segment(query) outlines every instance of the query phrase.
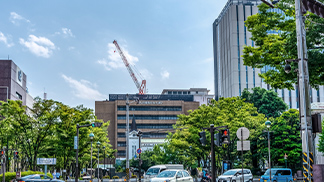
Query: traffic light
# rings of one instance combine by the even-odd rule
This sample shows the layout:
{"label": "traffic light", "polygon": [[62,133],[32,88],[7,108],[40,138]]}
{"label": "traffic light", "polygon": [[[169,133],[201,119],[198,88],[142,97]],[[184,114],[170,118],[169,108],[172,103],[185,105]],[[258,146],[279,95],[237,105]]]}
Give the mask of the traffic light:
{"label": "traffic light", "polygon": [[19,159],[19,152],[18,151],[14,151],[14,159]]}
{"label": "traffic light", "polygon": [[221,146],[222,144],[222,134],[221,133],[218,133],[214,134],[214,142],[216,146]]}
{"label": "traffic light", "polygon": [[1,156],[5,155],[5,150],[1,150],[0,154],[1,152]]}
{"label": "traffic light", "polygon": [[205,131],[201,131],[200,133],[199,131],[200,140],[199,138],[200,143],[204,146],[206,145],[206,135]]}
{"label": "traffic light", "polygon": [[91,123],[92,127],[101,127],[102,123],[98,122],[95,122]]}
{"label": "traffic light", "polygon": [[[321,2],[314,0],[302,0],[302,4],[305,9],[306,10],[312,13],[316,14],[316,15],[321,17],[324,18],[324,6]],[[305,11],[304,13],[306,13]]]}
{"label": "traffic light", "polygon": [[226,130],[221,130],[221,139],[222,137],[221,142],[222,140],[221,145],[224,144],[229,144],[230,142],[230,138],[229,129],[224,129]]}

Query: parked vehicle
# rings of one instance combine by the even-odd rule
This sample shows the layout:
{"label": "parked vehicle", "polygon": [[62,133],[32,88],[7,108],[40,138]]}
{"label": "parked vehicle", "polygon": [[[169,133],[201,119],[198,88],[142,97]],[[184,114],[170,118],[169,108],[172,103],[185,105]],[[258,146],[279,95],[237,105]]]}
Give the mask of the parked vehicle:
{"label": "parked vehicle", "polygon": [[30,175],[22,177],[16,180],[18,182],[64,182],[63,180],[55,179],[53,179],[48,176],[46,176],[42,174],[37,174],[33,175]]}
{"label": "parked vehicle", "polygon": [[149,182],[151,178],[154,178],[155,177],[163,171],[165,170],[172,169],[183,170],[184,168],[182,164],[164,164],[162,165],[156,165],[151,167],[147,170],[143,176],[144,180],[144,182]]}
{"label": "parked vehicle", "polygon": [[[293,182],[294,180],[293,178],[291,169],[287,168],[271,168],[271,182]],[[260,181],[261,182],[270,182],[270,169],[269,169],[264,173],[265,174],[261,176]]]}
{"label": "parked vehicle", "polygon": [[167,182],[174,182],[178,181],[185,182],[193,182],[193,178],[191,177],[187,171],[183,170],[165,170],[163,171],[155,177],[150,179],[150,182],[162,182],[160,181]]}
{"label": "parked vehicle", "polygon": [[225,172],[215,180],[218,182],[243,182],[243,178],[244,176],[244,182],[253,182],[253,176],[250,170],[251,169],[243,169],[243,176],[242,175],[242,169],[232,169]]}

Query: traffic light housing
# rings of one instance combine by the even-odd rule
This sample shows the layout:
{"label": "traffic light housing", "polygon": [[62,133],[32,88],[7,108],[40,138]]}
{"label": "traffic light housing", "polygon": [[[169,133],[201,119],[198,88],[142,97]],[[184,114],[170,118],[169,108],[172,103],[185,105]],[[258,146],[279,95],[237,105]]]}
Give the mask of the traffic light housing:
{"label": "traffic light housing", "polygon": [[214,142],[216,146],[221,146],[222,144],[222,134],[221,133],[218,133],[214,134]]}
{"label": "traffic light housing", "polygon": [[19,159],[19,152],[18,151],[14,151],[14,159]]}
{"label": "traffic light housing", "polygon": [[0,155],[1,153],[1,156],[5,155],[5,150],[1,150]]}
{"label": "traffic light housing", "polygon": [[200,133],[199,131],[199,136],[200,136],[199,140],[201,144],[201,145],[205,146],[206,144],[206,135],[205,131],[201,131]]}
{"label": "traffic light housing", "polygon": [[95,127],[101,127],[102,123],[98,122],[94,122],[90,124],[92,125],[90,126]]}
{"label": "traffic light housing", "polygon": [[223,129],[225,130],[221,130],[221,139],[222,137],[221,141],[221,145],[224,144],[229,144],[230,142],[230,136],[229,129]]}

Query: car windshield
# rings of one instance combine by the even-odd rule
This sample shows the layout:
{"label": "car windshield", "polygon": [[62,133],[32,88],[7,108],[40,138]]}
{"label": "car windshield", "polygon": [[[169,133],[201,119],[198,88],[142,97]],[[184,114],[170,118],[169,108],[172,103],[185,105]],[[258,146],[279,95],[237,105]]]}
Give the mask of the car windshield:
{"label": "car windshield", "polygon": [[[271,169],[271,175],[272,175],[276,174],[277,170]],[[263,174],[266,175],[270,175],[270,169],[269,169]]]}
{"label": "car windshield", "polygon": [[39,175],[28,175],[21,178],[22,179],[41,179]]}
{"label": "car windshield", "polygon": [[165,171],[161,172],[157,177],[159,178],[172,177],[174,177],[176,175],[176,171]]}
{"label": "car windshield", "polygon": [[146,175],[157,175],[159,172],[160,168],[152,168],[148,169],[148,171],[146,173]]}
{"label": "car windshield", "polygon": [[238,171],[234,170],[231,170],[227,171],[224,173],[222,174],[225,175],[233,175]]}

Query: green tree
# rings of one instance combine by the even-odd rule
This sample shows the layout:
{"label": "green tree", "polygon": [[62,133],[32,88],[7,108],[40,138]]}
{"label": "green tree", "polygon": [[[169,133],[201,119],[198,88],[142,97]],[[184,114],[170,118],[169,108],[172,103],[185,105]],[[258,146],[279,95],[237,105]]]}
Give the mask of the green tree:
{"label": "green tree", "polygon": [[[302,145],[300,133],[300,125],[299,114],[298,110],[294,109],[289,109],[291,110],[284,112],[280,117],[273,119],[270,129],[270,140],[271,158],[272,166],[285,166],[284,154],[288,155],[287,163],[289,168],[290,168],[294,171],[301,169]],[[258,138],[258,152],[261,158],[264,157],[267,161],[268,153],[267,132],[263,132]]]}
{"label": "green tree", "polygon": [[324,117],[322,120],[322,132],[320,136],[319,137],[318,151],[322,152],[323,154],[324,152]]}
{"label": "green tree", "polygon": [[[214,124],[215,127],[227,125],[230,130],[231,145],[229,147],[230,154],[228,154],[228,146],[220,147],[216,147],[216,153],[217,165],[220,166],[220,162],[225,159],[232,160],[233,164],[240,164],[235,156],[241,155],[236,150],[236,140],[237,142],[236,131],[241,127],[247,127],[250,131],[250,140],[259,135],[266,119],[263,114],[259,114],[256,108],[250,103],[244,102],[244,100],[239,97],[233,97],[231,98],[222,98],[218,101],[213,100],[210,105],[203,105],[193,111],[189,112],[189,115],[180,115],[175,128],[186,128],[188,129],[177,130],[169,141],[169,147],[179,154],[178,159],[182,154],[182,158],[187,164],[192,165],[202,160],[205,165],[210,153],[210,144],[211,138],[210,133],[206,130],[207,142],[206,146],[202,146],[199,142],[199,137],[198,132],[203,130],[201,129],[210,127],[210,124]],[[252,164],[251,152],[245,152],[244,163],[245,167],[251,168]]]}
{"label": "green tree", "polygon": [[[282,0],[275,5],[278,11],[270,11],[270,8],[266,4],[262,3],[259,6],[259,13],[248,17],[248,19],[244,22],[248,30],[252,35],[252,41],[256,44],[253,46],[246,46],[243,50],[243,57],[244,65],[250,66],[254,68],[273,68],[259,74],[260,77],[268,84],[275,88],[284,89],[282,88],[294,89],[293,84],[297,84],[297,74],[294,70],[298,67],[297,63],[292,63],[292,70],[290,74],[285,73],[284,68],[286,59],[297,59],[297,43],[296,34],[295,13],[294,0]],[[321,18],[311,13],[307,13],[306,23],[306,34],[308,53],[308,59],[309,77],[310,85],[315,88],[324,84],[324,64],[323,47],[320,47],[324,42],[322,34],[324,33],[324,19]],[[269,32],[277,32],[275,33],[267,33]]]}
{"label": "green tree", "polygon": [[288,107],[286,103],[279,97],[277,93],[272,90],[267,90],[263,88],[257,87],[253,88],[252,89],[252,93],[247,90],[249,89],[244,89],[243,94],[242,92],[241,98],[245,99],[246,102],[253,103],[254,105],[257,109],[259,113],[263,113],[268,118],[273,117],[275,118],[280,116]]}

